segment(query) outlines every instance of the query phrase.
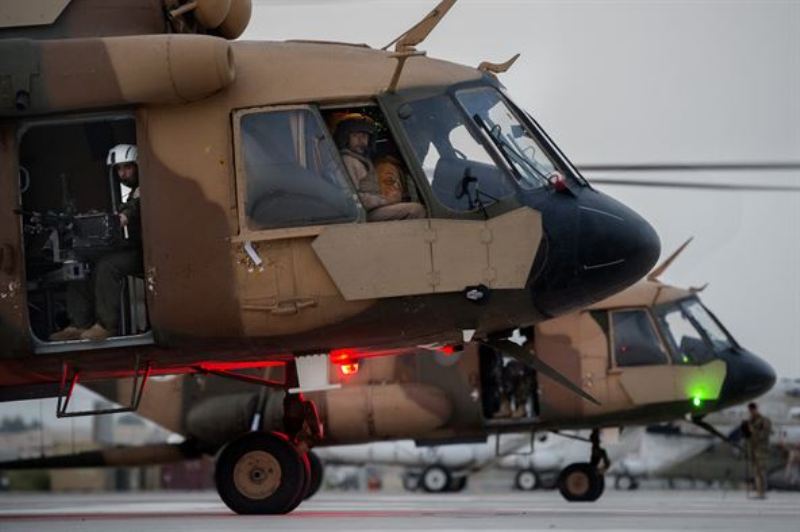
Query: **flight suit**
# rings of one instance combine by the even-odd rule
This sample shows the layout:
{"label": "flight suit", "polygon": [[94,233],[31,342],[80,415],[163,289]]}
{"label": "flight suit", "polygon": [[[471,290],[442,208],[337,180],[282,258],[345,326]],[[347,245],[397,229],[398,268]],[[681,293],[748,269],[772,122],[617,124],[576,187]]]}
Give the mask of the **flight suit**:
{"label": "flight suit", "polygon": [[421,204],[413,202],[402,202],[395,196],[388,198],[383,196],[380,183],[374,165],[369,159],[344,148],[341,153],[343,161],[350,177],[355,186],[359,197],[368,214],[368,221],[379,221],[413,219],[426,218],[426,213],[425,209]]}
{"label": "flight suit", "polygon": [[128,247],[106,253],[93,262],[90,280],[70,283],[67,289],[67,309],[71,324],[81,329],[90,328],[94,322],[98,322],[113,335],[118,334],[122,283],[126,276],[141,274],[143,270],[142,256],[139,188],[135,188],[130,194],[129,198],[118,211],[128,217]]}
{"label": "flight suit", "polygon": [[771,421],[761,414],[757,414],[750,419],[748,423],[750,433],[748,449],[748,459],[751,464],[755,487],[758,496],[762,498],[765,496],[766,488],[766,473],[765,466],[767,458],[769,439],[771,432]]}

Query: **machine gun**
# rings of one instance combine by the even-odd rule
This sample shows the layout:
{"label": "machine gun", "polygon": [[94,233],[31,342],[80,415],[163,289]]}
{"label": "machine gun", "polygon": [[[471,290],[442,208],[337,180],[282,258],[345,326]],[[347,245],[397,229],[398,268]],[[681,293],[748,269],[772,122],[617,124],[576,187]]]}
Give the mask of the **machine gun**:
{"label": "machine gun", "polygon": [[32,281],[37,284],[53,284],[86,279],[91,271],[91,262],[100,256],[111,251],[123,248],[128,245],[123,233],[118,214],[92,211],[87,213],[73,214],[62,212],[41,212],[18,210],[14,211],[23,217],[23,232],[32,235],[48,235],[42,249],[50,251],[46,258],[47,266],[41,276],[34,276]]}

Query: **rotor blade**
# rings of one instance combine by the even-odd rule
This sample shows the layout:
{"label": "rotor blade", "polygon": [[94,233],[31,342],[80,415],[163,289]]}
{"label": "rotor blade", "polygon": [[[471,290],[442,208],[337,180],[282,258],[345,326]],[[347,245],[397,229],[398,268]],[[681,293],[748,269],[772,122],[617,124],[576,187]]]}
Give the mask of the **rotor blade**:
{"label": "rotor blade", "polygon": [[188,441],[180,444],[154,444],[138,446],[109,448],[72,454],[0,462],[0,470],[39,469],[56,469],[98,467],[124,467],[144,465],[150,465],[180,462],[185,460],[198,458],[202,455]]}
{"label": "rotor blade", "polygon": [[706,422],[701,418],[691,418],[692,423],[724,441],[726,443],[740,450],[742,450],[741,446],[735,443],[727,436],[719,431],[713,426]]}
{"label": "rotor blade", "polygon": [[695,189],[735,191],[772,192],[796,192],[800,191],[800,186],[739,185],[735,184],[722,184],[681,182],[677,181],[651,180],[626,180],[620,179],[588,178],[589,182],[593,184],[612,185],[642,187]]}
{"label": "rotor blade", "polygon": [[500,340],[486,344],[491,347],[507,354],[531,367],[541,374],[546,376],[552,380],[588,401],[600,406],[600,402],[571,381],[571,380],[543,361],[528,350],[508,340]]}
{"label": "rotor blade", "polygon": [[632,164],[592,164],[578,165],[579,169],[586,172],[659,172],[690,171],[694,172],[701,171],[765,171],[800,170],[800,162],[790,161],[780,162],[763,162],[749,163],[745,162],[723,163],[654,163]]}

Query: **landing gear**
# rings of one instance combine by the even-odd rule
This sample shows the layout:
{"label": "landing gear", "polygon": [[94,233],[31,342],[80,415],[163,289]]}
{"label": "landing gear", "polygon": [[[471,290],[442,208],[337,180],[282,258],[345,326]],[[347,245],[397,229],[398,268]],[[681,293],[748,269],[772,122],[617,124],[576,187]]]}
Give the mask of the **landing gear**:
{"label": "landing gear", "polygon": [[541,484],[541,480],[536,472],[532,469],[527,469],[517,472],[514,485],[516,490],[525,491],[532,491],[540,488]]}
{"label": "landing gear", "polygon": [[604,476],[598,472],[596,468],[589,463],[575,463],[565,468],[559,475],[557,484],[560,492],[565,499],[572,502],[592,502],[597,500],[602,494],[605,487]]}
{"label": "landing gear", "polygon": [[426,468],[423,472],[419,482],[420,487],[426,492],[431,493],[440,493],[446,491],[452,480],[449,472],[446,468],[435,465]]}
{"label": "landing gear", "polygon": [[308,459],[282,434],[274,432],[266,433],[252,432],[233,440],[224,447],[217,460],[215,475],[215,481],[218,492],[224,503],[233,511],[240,514],[285,514],[294,509],[302,500],[305,494],[306,480],[310,475],[307,469]]}
{"label": "landing gear", "polygon": [[[225,445],[218,456],[215,471],[215,484],[222,500],[233,511],[240,514],[284,514],[290,512],[307,497],[316,492],[321,482],[321,465],[316,457],[308,452],[311,446],[321,441],[323,436],[323,428],[314,402],[304,399],[302,393],[286,394],[283,404],[283,426],[286,433],[274,432],[263,432],[260,428],[260,415],[263,407],[258,407],[251,426],[253,431],[243,435]],[[297,386],[297,374],[293,364],[287,368],[287,380],[281,387]],[[241,379],[247,378],[239,375],[227,374],[222,376]],[[261,380],[266,386],[276,386],[273,382]]]}

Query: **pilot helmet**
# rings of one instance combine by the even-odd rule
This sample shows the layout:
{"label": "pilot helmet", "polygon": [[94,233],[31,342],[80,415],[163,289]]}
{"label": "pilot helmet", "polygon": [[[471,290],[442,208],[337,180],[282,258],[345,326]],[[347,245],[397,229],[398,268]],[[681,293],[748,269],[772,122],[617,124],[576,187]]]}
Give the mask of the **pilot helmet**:
{"label": "pilot helmet", "polygon": [[341,149],[347,148],[350,133],[361,132],[367,133],[370,137],[370,148],[373,145],[376,131],[375,123],[373,119],[366,115],[359,113],[346,113],[334,118],[335,131],[334,135],[337,146]]}
{"label": "pilot helmet", "polygon": [[110,150],[107,156],[107,165],[112,167],[124,163],[137,163],[137,149],[136,145],[126,144],[118,144]]}

